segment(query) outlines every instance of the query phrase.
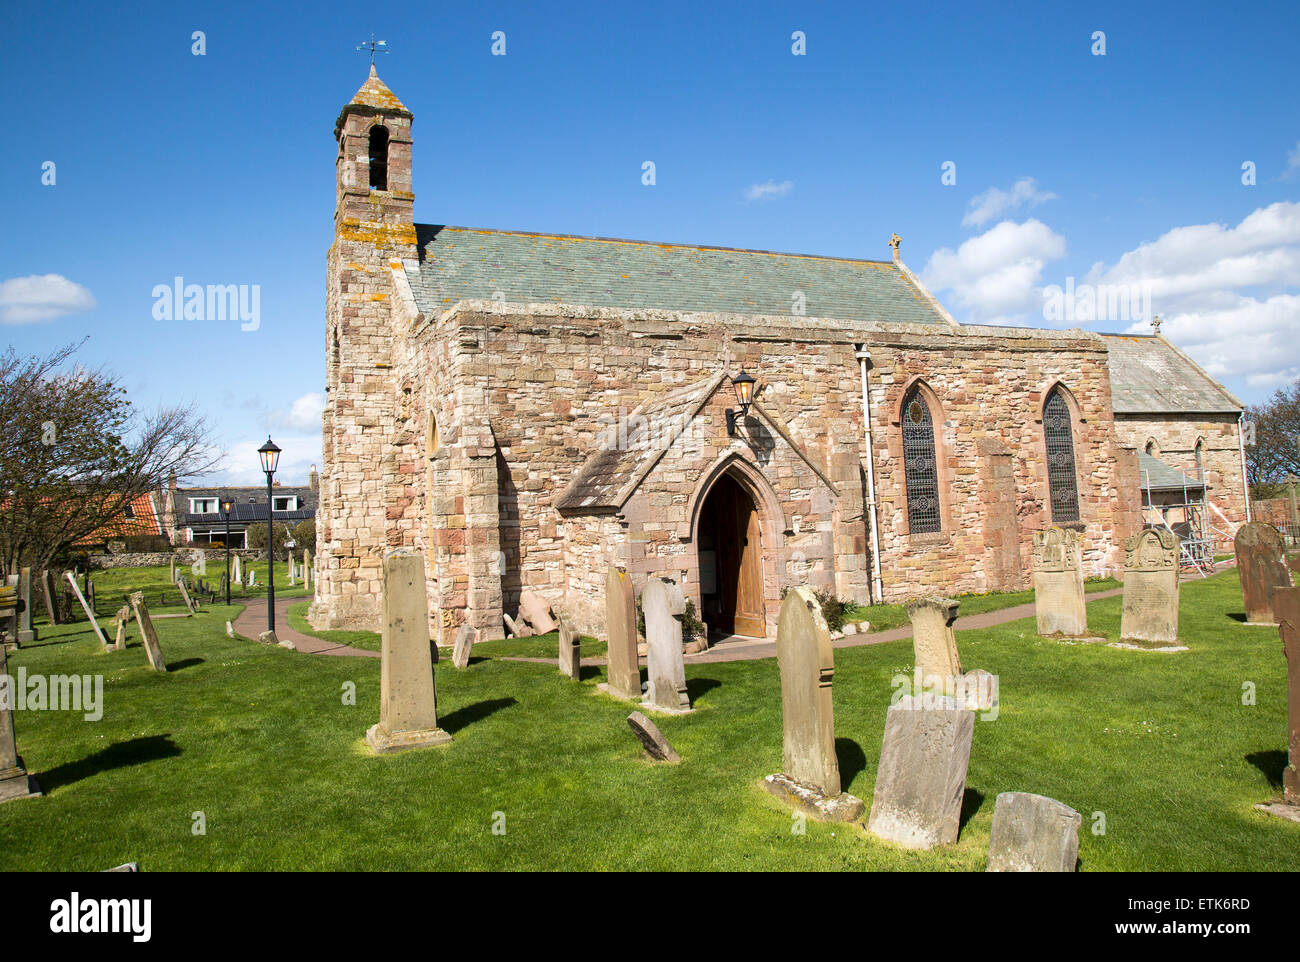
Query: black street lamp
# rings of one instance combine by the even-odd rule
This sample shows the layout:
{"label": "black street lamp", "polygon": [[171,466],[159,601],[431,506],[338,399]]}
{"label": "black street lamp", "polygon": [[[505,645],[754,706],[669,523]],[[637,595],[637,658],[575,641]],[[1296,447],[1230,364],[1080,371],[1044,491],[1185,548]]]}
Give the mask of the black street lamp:
{"label": "black street lamp", "polygon": [[726,409],[726,420],[728,436],[735,436],[737,419],[745,417],[752,402],[752,393],[756,380],[742,369],[740,373],[731,380],[735,389],[740,409],[738,413],[732,409]]}
{"label": "black street lamp", "polygon": [[225,590],[226,605],[230,606],[230,513],[234,504],[233,499],[228,497],[222,501],[222,507],[225,523],[225,563],[226,567]]}
{"label": "black street lamp", "polygon": [[268,583],[268,631],[275,632],[275,610],[273,560],[273,508],[272,478],[278,466],[278,461],[281,450],[268,436],[267,442],[258,450],[262,469],[266,473],[268,504],[267,537]]}

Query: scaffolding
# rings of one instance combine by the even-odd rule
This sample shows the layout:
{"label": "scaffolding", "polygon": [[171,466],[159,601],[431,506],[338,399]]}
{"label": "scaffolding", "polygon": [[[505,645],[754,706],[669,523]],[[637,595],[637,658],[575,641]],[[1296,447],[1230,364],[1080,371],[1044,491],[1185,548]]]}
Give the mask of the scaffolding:
{"label": "scaffolding", "polygon": [[[1180,569],[1197,571],[1203,578],[1214,572],[1214,537],[1224,535],[1210,522],[1203,468],[1198,469],[1199,479],[1191,482],[1185,473],[1178,471],[1181,481],[1181,486],[1165,484],[1152,488],[1149,468],[1142,468],[1143,517],[1144,529],[1164,528],[1178,537],[1180,554]],[[1166,501],[1156,504],[1153,497],[1153,491],[1181,493],[1181,501]],[[1170,516],[1177,512],[1182,519],[1170,523]]]}

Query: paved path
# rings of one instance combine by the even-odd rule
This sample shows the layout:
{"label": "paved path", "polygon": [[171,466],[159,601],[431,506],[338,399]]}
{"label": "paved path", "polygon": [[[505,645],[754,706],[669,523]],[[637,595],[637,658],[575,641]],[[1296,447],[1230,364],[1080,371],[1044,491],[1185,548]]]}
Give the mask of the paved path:
{"label": "paved path", "polygon": [[[289,624],[288,607],[303,598],[277,598],[275,609],[276,634],[279,639],[292,641],[298,651],[314,654],[379,658],[379,653],[360,649],[328,641],[293,630]],[[267,604],[265,598],[251,598],[246,601],[244,611],[232,622],[236,633],[255,640],[267,627]]]}

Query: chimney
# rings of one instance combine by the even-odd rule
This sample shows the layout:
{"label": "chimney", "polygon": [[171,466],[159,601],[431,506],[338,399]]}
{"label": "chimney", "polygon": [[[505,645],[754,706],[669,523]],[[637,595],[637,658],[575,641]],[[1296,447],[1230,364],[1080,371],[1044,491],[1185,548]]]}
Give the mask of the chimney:
{"label": "chimney", "polygon": [[319,479],[316,465],[312,464],[309,471],[308,478],[308,484],[309,488],[313,494],[318,494]]}

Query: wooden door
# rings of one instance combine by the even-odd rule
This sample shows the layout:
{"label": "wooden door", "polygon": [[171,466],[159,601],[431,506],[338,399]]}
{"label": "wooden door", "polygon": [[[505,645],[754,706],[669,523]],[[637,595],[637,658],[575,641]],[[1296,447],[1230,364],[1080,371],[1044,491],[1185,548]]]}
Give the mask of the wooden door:
{"label": "wooden door", "polygon": [[750,497],[742,489],[735,501],[737,515],[736,532],[739,538],[738,550],[739,564],[735,602],[734,632],[738,634],[755,637],[766,637],[763,600],[762,550],[758,514]]}

